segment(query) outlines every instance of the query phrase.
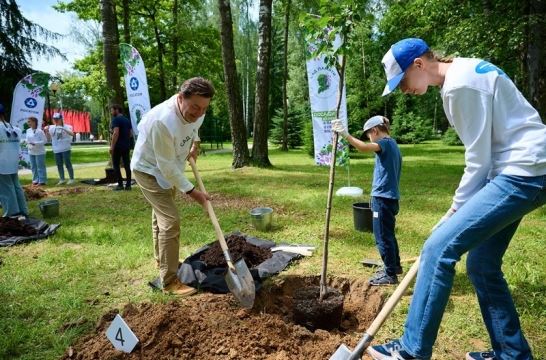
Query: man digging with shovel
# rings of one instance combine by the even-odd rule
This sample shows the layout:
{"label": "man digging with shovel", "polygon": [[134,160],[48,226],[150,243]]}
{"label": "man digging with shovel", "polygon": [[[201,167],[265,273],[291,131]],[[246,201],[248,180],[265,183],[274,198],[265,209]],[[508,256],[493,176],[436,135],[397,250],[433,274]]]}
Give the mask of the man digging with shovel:
{"label": "man digging with shovel", "polygon": [[178,94],[151,109],[143,118],[138,127],[139,135],[135,147],[131,163],[135,178],[144,196],[152,207],[152,233],[154,245],[154,255],[160,271],[160,278],[164,292],[182,296],[190,296],[198,291],[180,282],[177,276],[179,263],[180,227],[180,218],[175,198],[177,189],[183,192],[204,207],[210,198],[208,194],[197,189],[184,175],[185,161],[190,157],[195,160],[198,156],[199,142],[198,131],[203,122],[206,111],[215,91],[211,81],[198,77],[184,81]]}

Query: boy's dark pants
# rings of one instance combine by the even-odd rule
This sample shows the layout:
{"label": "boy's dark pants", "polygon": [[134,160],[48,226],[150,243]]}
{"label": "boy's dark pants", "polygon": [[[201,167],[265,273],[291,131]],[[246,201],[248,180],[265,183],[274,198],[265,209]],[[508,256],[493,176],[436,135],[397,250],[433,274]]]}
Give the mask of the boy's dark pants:
{"label": "boy's dark pants", "polygon": [[399,211],[399,200],[380,197],[372,197],[371,202],[371,207],[373,214],[373,232],[378,250],[385,266],[386,273],[390,276],[396,276],[396,270],[400,265],[399,249],[395,235],[395,217]]}

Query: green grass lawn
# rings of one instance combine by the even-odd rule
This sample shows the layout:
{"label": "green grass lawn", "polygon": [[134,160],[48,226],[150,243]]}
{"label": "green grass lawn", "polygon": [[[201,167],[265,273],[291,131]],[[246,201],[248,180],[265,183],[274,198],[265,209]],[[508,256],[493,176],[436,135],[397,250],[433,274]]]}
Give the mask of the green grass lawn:
{"label": "green grass lawn", "polygon": [[[165,302],[172,298],[151,291],[146,282],[157,276],[152,255],[150,209],[137,187],[131,192],[114,192],[104,187],[89,187],[89,191],[80,194],[60,195],[61,215],[50,222],[63,224],[56,234],[47,240],[0,250],[0,358],[41,359],[56,359],[80,336],[91,331],[102,313],[130,302]],[[318,275],[321,267],[321,250],[328,183],[328,168],[315,166],[312,159],[300,151],[282,152],[272,149],[269,160],[275,165],[272,169],[249,168],[231,170],[231,153],[209,153],[199,159],[198,165],[207,190],[214,196],[213,206],[225,233],[236,230],[272,240],[315,245],[319,248],[314,256],[300,261],[284,273]],[[435,143],[401,146],[404,159],[401,187],[402,195],[400,212],[397,218],[397,233],[402,259],[417,255],[431,228],[449,207],[463,169],[463,148],[448,147]],[[544,254],[546,211],[544,206],[525,217],[504,259],[504,270],[521,316],[522,325],[537,359],[546,359],[546,258]],[[435,351],[435,359],[446,359],[444,351],[463,353],[470,350],[487,348],[489,343],[472,287],[466,276],[464,259],[458,266],[454,287],[442,324]],[[353,227],[352,203],[368,199],[366,195],[361,199],[334,197],[331,220],[329,274],[351,277],[368,277],[372,270],[358,263],[364,257],[378,258],[372,234],[356,232]],[[214,230],[204,211],[185,197],[180,198],[180,211],[182,219],[181,258],[185,257],[204,244],[215,240]],[[369,194],[373,167],[373,157],[365,154],[353,154],[351,161],[351,185],[362,187]],[[267,233],[256,232],[251,226],[248,211],[255,206],[271,206],[274,210],[274,229]],[[406,296],[378,335],[378,341],[400,336],[409,300]],[[107,148],[81,149],[73,147],[73,163],[108,161]],[[105,166],[80,167],[76,171],[76,179],[103,177]],[[347,184],[347,174],[340,168],[337,173],[336,189]],[[32,216],[40,217],[36,200],[29,203]],[[21,182],[30,183],[30,176],[24,175]],[[58,174],[49,174],[52,184]]]}

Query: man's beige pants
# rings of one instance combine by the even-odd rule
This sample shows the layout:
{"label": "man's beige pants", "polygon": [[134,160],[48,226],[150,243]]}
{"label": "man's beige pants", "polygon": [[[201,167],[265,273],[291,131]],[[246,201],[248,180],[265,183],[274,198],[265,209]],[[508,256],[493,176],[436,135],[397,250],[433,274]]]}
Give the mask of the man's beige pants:
{"label": "man's beige pants", "polygon": [[147,201],[152,205],[152,233],[154,248],[154,258],[159,262],[160,274],[160,279],[164,287],[177,278],[177,272],[179,263],[180,229],[180,216],[175,202],[176,188],[168,189],[161,188],[157,182],[154,176],[138,171],[133,170],[134,177]]}

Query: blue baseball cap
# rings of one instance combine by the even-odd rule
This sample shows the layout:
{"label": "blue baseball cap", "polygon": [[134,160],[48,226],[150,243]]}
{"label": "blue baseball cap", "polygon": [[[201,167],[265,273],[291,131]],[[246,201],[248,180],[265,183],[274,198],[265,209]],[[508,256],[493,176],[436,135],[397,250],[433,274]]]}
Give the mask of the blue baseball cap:
{"label": "blue baseball cap", "polygon": [[417,58],[429,50],[429,47],[426,42],[418,38],[407,38],[395,43],[384,56],[382,60],[387,79],[387,83],[384,89],[382,96],[388,95],[396,89],[403,78],[407,69],[413,62]]}

